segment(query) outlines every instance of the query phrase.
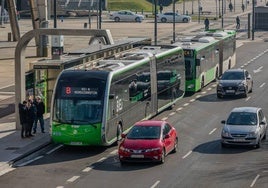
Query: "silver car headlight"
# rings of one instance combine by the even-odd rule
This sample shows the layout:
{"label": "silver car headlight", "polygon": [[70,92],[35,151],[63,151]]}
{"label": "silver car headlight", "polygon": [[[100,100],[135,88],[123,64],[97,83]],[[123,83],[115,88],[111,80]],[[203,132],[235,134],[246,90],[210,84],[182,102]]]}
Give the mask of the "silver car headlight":
{"label": "silver car headlight", "polygon": [[224,129],[222,131],[222,137],[231,137],[230,133],[228,133],[230,132]]}
{"label": "silver car headlight", "polygon": [[250,132],[249,134],[248,132],[248,137],[251,137],[256,138],[257,136],[257,132]]}

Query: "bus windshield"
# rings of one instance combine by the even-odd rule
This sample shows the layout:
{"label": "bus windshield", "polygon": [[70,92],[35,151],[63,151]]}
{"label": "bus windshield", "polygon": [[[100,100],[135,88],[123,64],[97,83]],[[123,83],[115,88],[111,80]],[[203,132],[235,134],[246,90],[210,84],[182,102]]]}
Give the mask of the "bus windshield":
{"label": "bus windshield", "polygon": [[86,125],[101,122],[102,112],[102,108],[101,101],[99,100],[94,100],[74,99],[76,100],[70,99],[59,99],[55,100],[55,109],[54,111],[55,113],[53,117],[53,120],[60,123],[65,123],[77,125]]}
{"label": "bus windshield", "polygon": [[60,80],[55,94],[55,98],[53,106],[53,114],[52,118],[54,122],[70,124],[77,125],[86,125],[93,124],[101,122],[102,118],[103,105],[105,85],[105,81],[100,79],[101,80],[97,79],[91,80],[89,78],[88,82],[79,82],[81,81],[71,83],[66,80]]}

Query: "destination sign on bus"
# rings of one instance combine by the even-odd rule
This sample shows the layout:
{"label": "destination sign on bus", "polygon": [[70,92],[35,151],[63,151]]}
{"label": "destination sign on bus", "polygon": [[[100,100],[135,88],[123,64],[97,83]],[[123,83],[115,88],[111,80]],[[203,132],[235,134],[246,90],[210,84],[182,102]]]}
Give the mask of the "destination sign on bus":
{"label": "destination sign on bus", "polygon": [[184,50],[184,57],[193,57],[194,53],[193,55],[193,50]]}
{"label": "destination sign on bus", "polygon": [[63,87],[62,94],[65,97],[97,97],[98,95],[98,88],[94,88],[80,87],[70,87],[66,86],[68,87]]}

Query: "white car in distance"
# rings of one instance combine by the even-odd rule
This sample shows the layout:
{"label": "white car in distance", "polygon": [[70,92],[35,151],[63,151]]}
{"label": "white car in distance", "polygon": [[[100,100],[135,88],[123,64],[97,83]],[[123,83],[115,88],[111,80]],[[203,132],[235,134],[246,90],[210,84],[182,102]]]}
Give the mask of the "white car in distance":
{"label": "white car in distance", "polygon": [[157,21],[160,22],[164,23],[169,22],[173,22],[173,16],[175,13],[175,22],[179,22],[186,23],[191,22],[191,17],[187,15],[182,15],[177,13],[171,12],[166,12],[162,14],[158,14],[157,17]]}
{"label": "white car in distance", "polygon": [[133,22],[142,22],[144,20],[144,16],[140,14],[137,14],[131,11],[125,10],[120,10],[122,11],[114,12],[109,14],[109,19],[114,20],[116,22],[126,21]]}

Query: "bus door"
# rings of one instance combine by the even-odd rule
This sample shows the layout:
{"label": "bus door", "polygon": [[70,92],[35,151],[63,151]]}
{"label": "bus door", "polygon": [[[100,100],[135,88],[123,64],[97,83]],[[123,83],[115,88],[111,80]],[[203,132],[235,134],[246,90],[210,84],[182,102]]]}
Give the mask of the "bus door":
{"label": "bus door", "polygon": [[201,74],[201,65],[202,61],[201,63],[202,59],[203,58],[198,59],[200,58],[196,59],[195,69],[196,67],[195,72],[196,77],[194,78],[198,79]]}

